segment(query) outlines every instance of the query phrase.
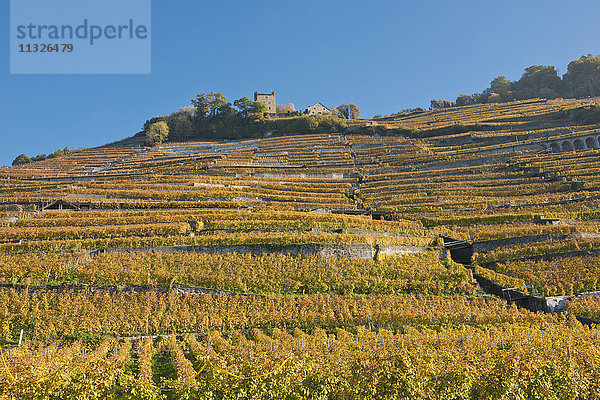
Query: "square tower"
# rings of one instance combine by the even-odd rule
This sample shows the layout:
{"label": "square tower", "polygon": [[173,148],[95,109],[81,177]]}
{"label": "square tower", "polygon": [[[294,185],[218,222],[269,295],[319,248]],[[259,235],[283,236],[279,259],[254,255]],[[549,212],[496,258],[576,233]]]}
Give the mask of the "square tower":
{"label": "square tower", "polygon": [[254,101],[258,101],[266,105],[267,107],[267,112],[271,114],[275,114],[277,111],[276,106],[276,102],[275,91],[273,91],[269,94],[264,94],[257,91],[255,91],[254,94]]}

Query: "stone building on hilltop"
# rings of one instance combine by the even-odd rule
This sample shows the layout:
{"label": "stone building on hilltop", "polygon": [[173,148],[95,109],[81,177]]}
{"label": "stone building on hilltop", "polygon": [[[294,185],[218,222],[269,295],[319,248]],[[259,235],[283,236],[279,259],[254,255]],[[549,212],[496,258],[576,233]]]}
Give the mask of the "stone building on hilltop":
{"label": "stone building on hilltop", "polygon": [[307,108],[305,112],[305,114],[310,115],[331,115],[332,111],[321,103],[319,102],[314,105]]}
{"label": "stone building on hilltop", "polygon": [[270,114],[275,114],[277,113],[277,109],[275,91],[272,91],[270,94],[260,93],[256,90],[254,93],[254,101],[258,101],[266,105],[267,107],[267,112]]}
{"label": "stone building on hilltop", "polygon": [[[266,105],[269,116],[273,118],[288,116],[296,111],[294,104],[290,103],[283,105],[276,104],[276,98],[275,91],[268,93],[260,93],[256,90],[254,93],[254,101],[258,101]],[[329,115],[333,114],[332,110],[328,108],[320,102],[307,108],[304,113],[308,115]]]}

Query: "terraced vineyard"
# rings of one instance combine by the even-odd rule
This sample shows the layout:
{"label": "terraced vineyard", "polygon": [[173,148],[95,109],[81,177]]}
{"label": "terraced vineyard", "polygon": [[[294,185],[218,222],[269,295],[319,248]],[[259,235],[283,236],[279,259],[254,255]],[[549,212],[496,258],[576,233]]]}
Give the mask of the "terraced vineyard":
{"label": "terraced vineyard", "polygon": [[[598,126],[578,123],[570,114],[595,100],[534,100],[413,113],[352,124],[345,133],[274,137],[226,143],[172,143],[151,147],[129,146],[124,142],[0,170],[0,337],[3,374],[0,383],[1,398],[298,398],[388,398],[435,399],[532,398],[600,398],[600,342],[594,322],[599,320],[600,198]],[[381,125],[374,136],[370,124]]]}

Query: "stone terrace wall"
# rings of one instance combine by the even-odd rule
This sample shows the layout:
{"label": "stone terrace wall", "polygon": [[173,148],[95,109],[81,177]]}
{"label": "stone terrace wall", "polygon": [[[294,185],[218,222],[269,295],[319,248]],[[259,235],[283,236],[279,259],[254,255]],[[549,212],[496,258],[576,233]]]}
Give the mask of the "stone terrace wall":
{"label": "stone terrace wall", "polygon": [[224,245],[202,246],[169,246],[147,247],[128,247],[108,248],[99,250],[91,251],[90,255],[94,256],[99,254],[110,253],[132,253],[136,252],[159,253],[186,253],[190,252],[212,254],[224,254],[233,253],[259,255],[266,254],[301,255],[320,255],[328,257],[343,257],[361,259],[373,259],[375,254],[373,247],[368,244],[335,245],[319,244],[307,244],[293,245]]}
{"label": "stone terrace wall", "polygon": [[373,260],[378,253],[384,255],[398,255],[411,254],[428,251],[427,247],[407,246],[380,246],[374,247],[369,244],[352,244],[342,245],[320,244],[291,244],[289,245],[224,245],[202,246],[169,246],[147,247],[124,247],[100,249],[89,252],[91,256],[107,253],[133,253],[137,252],[156,253],[190,253],[224,254],[233,253],[259,255],[268,254],[297,255],[318,255],[326,257],[348,258],[357,259]]}
{"label": "stone terrace wall", "polygon": [[567,237],[567,235],[555,235],[544,234],[540,235],[536,235],[493,240],[474,242],[473,245],[473,251],[476,253],[481,253],[488,252],[500,247],[515,245],[522,245],[547,241],[552,241],[561,240]]}
{"label": "stone terrace wall", "polygon": [[388,245],[386,246],[378,246],[378,253],[385,256],[394,255],[398,255],[413,254],[427,251],[426,247],[411,246],[393,245]]}

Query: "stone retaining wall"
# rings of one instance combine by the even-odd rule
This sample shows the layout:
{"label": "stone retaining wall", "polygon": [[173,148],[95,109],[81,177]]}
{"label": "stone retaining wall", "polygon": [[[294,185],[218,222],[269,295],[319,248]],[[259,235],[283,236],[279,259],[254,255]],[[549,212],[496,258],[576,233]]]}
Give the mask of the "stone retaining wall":
{"label": "stone retaining wall", "polygon": [[522,245],[547,241],[552,241],[561,240],[567,237],[567,235],[557,235],[543,234],[541,235],[535,235],[502,239],[491,240],[475,242],[473,244],[473,252],[478,253],[483,253],[488,252],[500,247],[515,245]]}
{"label": "stone retaining wall", "polygon": [[207,246],[169,246],[147,247],[127,247],[109,248],[91,251],[88,253],[92,256],[108,253],[133,253],[137,252],[156,253],[189,253],[226,254],[233,253],[259,255],[268,254],[297,255],[318,255],[326,257],[346,258],[372,260],[376,257],[377,253],[384,255],[398,255],[411,254],[428,251],[426,247],[408,246],[380,246],[374,247],[369,244],[351,244],[343,245],[321,244],[306,244],[272,245],[264,244],[266,245],[219,245]]}
{"label": "stone retaining wall", "polygon": [[411,246],[393,245],[388,245],[386,246],[378,246],[378,254],[386,256],[394,255],[398,255],[413,254],[427,251],[426,247]]}
{"label": "stone retaining wall", "polygon": [[566,302],[569,298],[555,297],[547,298],[526,294],[517,290],[506,288],[496,283],[489,279],[477,274],[472,274],[478,283],[486,293],[494,295],[510,303],[514,303],[519,307],[524,308],[530,311],[535,312],[541,311],[549,313],[561,312],[565,310]]}

